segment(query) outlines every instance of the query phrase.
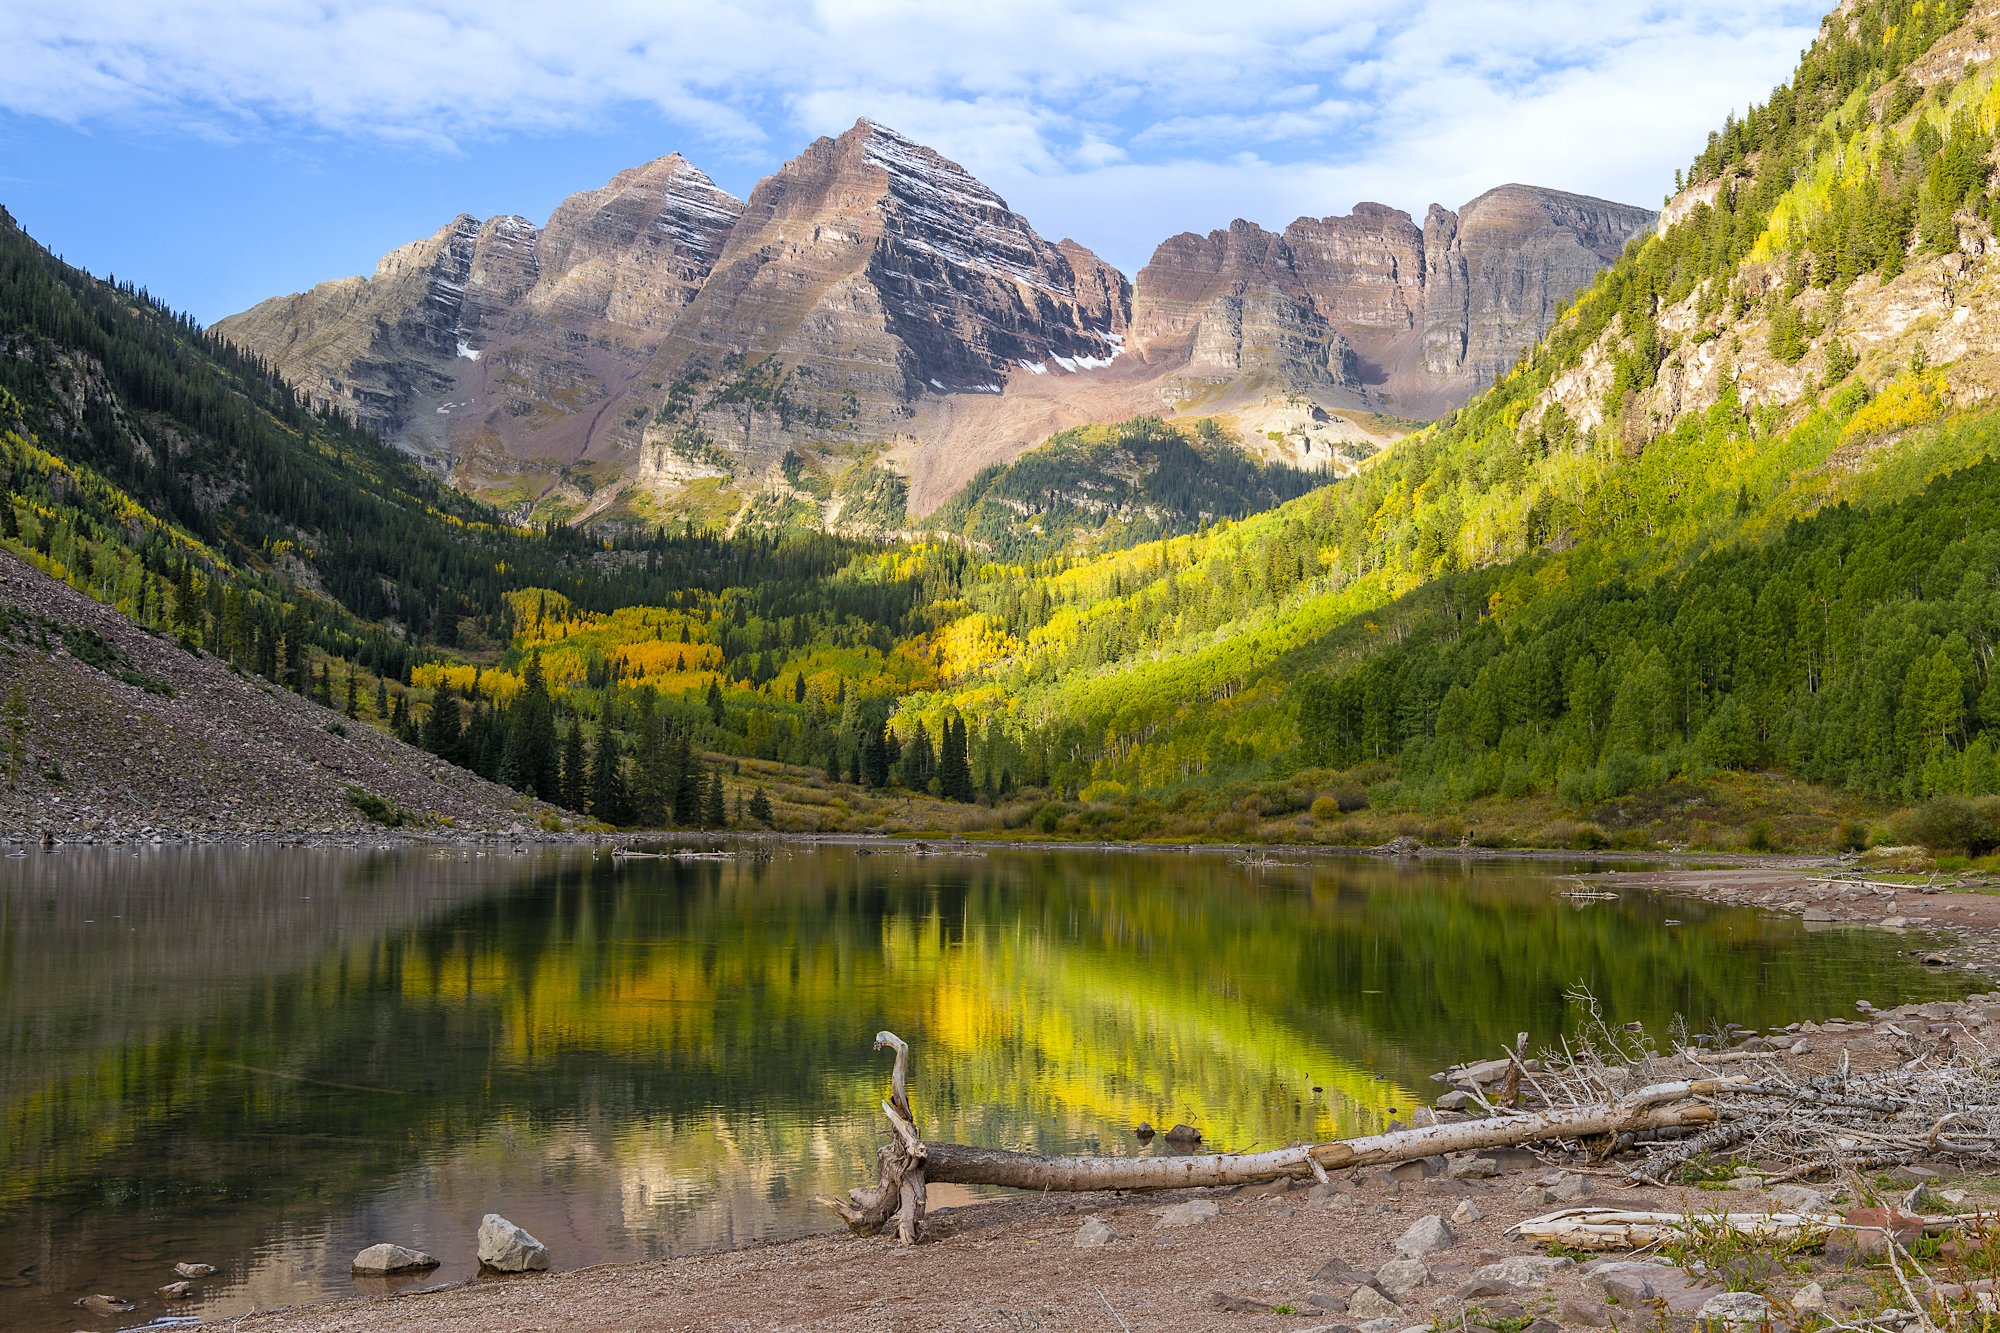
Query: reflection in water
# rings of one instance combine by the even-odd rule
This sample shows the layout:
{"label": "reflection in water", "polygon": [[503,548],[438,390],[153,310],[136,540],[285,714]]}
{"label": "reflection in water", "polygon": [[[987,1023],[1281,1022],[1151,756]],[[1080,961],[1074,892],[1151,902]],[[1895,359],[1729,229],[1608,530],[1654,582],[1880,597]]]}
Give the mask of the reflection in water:
{"label": "reflection in water", "polygon": [[[381,1239],[416,1245],[446,1261],[434,1281],[470,1275],[477,1218],[500,1210],[550,1243],[560,1266],[716,1248],[828,1226],[810,1198],[860,1181],[883,1132],[875,1110],[886,1068],[869,1044],[887,1026],[915,1045],[914,1100],[933,1136],[1050,1151],[1134,1152],[1133,1124],[1189,1121],[1224,1148],[1267,1147],[1371,1129],[1431,1090],[1426,1075],[1449,1058],[1493,1052],[1520,1029],[1548,1041],[1577,1018],[1565,992],[1586,985],[1618,1020],[1771,1023],[1951,989],[1898,955],[1892,937],[1802,928],[1748,911],[1641,899],[1575,904],[1556,897],[1555,867],[1531,863],[1403,864],[1337,860],[1257,873],[1209,856],[1017,850],[939,859],[793,847],[754,861],[613,863],[607,855],[198,849],[58,854],[0,862],[0,1324],[67,1329],[79,1294],[150,1295],[178,1259],[220,1264],[192,1311],[209,1316],[357,1291],[345,1268],[354,1251]],[[131,1323],[165,1312],[148,1300]]]}

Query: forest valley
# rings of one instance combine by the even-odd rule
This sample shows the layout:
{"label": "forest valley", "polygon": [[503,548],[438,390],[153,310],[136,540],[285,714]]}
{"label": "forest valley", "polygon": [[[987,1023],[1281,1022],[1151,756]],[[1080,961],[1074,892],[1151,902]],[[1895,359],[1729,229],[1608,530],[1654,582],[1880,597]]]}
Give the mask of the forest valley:
{"label": "forest valley", "polygon": [[1989,41],[1963,0],[1865,0],[1829,24],[1786,86],[1710,138],[1662,223],[1576,298],[1541,345],[1473,401],[1335,484],[1250,460],[1226,419],[1137,421],[1069,433],[978,481],[925,527],[885,541],[769,527],[592,530],[517,526],[439,482],[339,418],[310,411],[267,369],[126,285],[90,278],[1,227],[0,543],[157,631],[528,793],[618,826],[994,830],[1057,836],[1502,843],[1763,848],[1916,842],[1965,858],[2000,846],[2000,415],[1987,405],[2000,375],[1978,352],[1934,362],[1942,317],[1880,332],[1885,302],[1943,289],[1960,309],[2000,310],[1992,264],[2000,94],[1994,63],[1951,54]]}

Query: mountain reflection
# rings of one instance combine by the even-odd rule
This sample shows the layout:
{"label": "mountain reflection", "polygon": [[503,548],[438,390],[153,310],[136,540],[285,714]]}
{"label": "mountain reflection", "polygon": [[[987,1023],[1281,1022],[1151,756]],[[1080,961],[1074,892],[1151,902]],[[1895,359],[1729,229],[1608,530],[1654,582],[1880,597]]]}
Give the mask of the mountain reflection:
{"label": "mountain reflection", "polygon": [[1617,1020],[1767,1023],[1949,991],[1880,936],[1647,898],[1578,905],[1555,896],[1557,867],[1532,863],[1395,864],[1341,859],[1252,872],[1219,856],[1000,850],[977,857],[783,846],[730,861],[613,860],[605,853],[175,849],[34,856],[0,863],[0,1241],[37,1262],[0,1280],[0,1323],[69,1328],[81,1290],[151,1291],[160,1264],[194,1256],[223,1267],[194,1313],[210,1315],[352,1291],[345,1261],[375,1239],[419,1244],[446,1261],[443,1278],[471,1272],[471,1230],[484,1210],[502,1210],[552,1244],[560,1266],[708,1249],[828,1226],[810,1198],[862,1180],[883,1133],[876,1108],[887,1066],[869,1045],[884,1026],[912,1041],[918,1114],[930,1136],[1051,1151],[1139,1152],[1131,1126],[1189,1121],[1224,1148],[1264,1147],[1373,1129],[1435,1091],[1427,1075],[1451,1058],[1492,1053],[1521,1029],[1551,1041],[1576,1019],[1567,992],[1584,985]]}

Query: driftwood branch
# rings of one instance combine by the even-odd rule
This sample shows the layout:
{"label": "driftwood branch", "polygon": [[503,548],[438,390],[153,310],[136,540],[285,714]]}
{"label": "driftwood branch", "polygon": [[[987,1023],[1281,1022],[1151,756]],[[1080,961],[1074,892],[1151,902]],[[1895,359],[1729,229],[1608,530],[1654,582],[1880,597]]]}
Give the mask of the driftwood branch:
{"label": "driftwood branch", "polygon": [[[927,1183],[981,1185],[1043,1191],[1144,1190],[1260,1183],[1282,1177],[1326,1179],[1327,1171],[1397,1163],[1437,1155],[1557,1140],[1587,1140],[1656,1130],[1711,1126],[1718,1116],[1704,1100],[1745,1082],[1741,1077],[1683,1079],[1654,1084],[1601,1103],[1438,1124],[1324,1143],[1250,1153],[1216,1153],[1181,1156],[1051,1156],[950,1143],[925,1143],[907,1099],[908,1046],[891,1032],[878,1033],[876,1048],[896,1051],[891,1098],[881,1105],[895,1137],[877,1153],[877,1182],[851,1190],[846,1200],[821,1199],[861,1235],[877,1234],[896,1215],[898,1243],[915,1243],[921,1226]],[[1522,1073],[1518,1044],[1511,1062]]]}
{"label": "driftwood branch", "polygon": [[1700,1080],[1644,1089],[1632,1104],[1464,1121],[1255,1153],[1223,1153],[1157,1157],[1049,1156],[945,1143],[928,1144],[928,1177],[930,1181],[1069,1191],[1178,1188],[1258,1183],[1282,1177],[1311,1177],[1314,1169],[1333,1170],[1399,1163],[1430,1156],[1547,1141],[1586,1138],[1612,1133],[1710,1124],[1716,1118],[1713,1108],[1687,1100],[1715,1090]]}
{"label": "driftwood branch", "polygon": [[851,1190],[846,1201],[820,1196],[817,1201],[835,1210],[856,1235],[878,1235],[893,1214],[897,1219],[897,1244],[916,1244],[926,1204],[926,1172],[928,1149],[921,1138],[907,1097],[908,1044],[886,1029],[877,1034],[873,1049],[893,1049],[895,1056],[891,1079],[892,1096],[881,1106],[895,1133],[895,1141],[878,1150],[876,1183]]}

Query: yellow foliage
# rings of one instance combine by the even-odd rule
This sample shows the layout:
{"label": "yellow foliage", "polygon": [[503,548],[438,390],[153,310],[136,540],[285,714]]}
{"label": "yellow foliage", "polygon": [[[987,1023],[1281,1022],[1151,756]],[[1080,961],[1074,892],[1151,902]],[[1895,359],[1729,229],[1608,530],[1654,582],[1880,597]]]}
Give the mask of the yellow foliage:
{"label": "yellow foliage", "polygon": [[943,627],[934,637],[939,672],[948,680],[963,679],[1017,654],[1021,648],[1021,642],[1006,631],[1003,624],[996,617],[982,612],[965,616]]}
{"label": "yellow foliage", "polygon": [[680,642],[649,638],[640,642],[622,642],[614,645],[608,654],[629,681],[641,681],[663,691],[688,691],[708,686],[708,678],[722,671],[722,649],[711,642]]}
{"label": "yellow foliage", "polygon": [[1892,381],[1876,397],[1854,414],[1843,429],[1840,438],[1842,444],[1871,436],[1905,431],[1933,420],[1943,411],[1945,378],[1936,370],[1905,372]]}
{"label": "yellow foliage", "polygon": [[412,684],[417,688],[434,690],[445,686],[465,695],[480,695],[499,703],[509,703],[518,696],[522,688],[522,680],[519,675],[496,669],[485,669],[467,664],[423,663],[412,670]]}

